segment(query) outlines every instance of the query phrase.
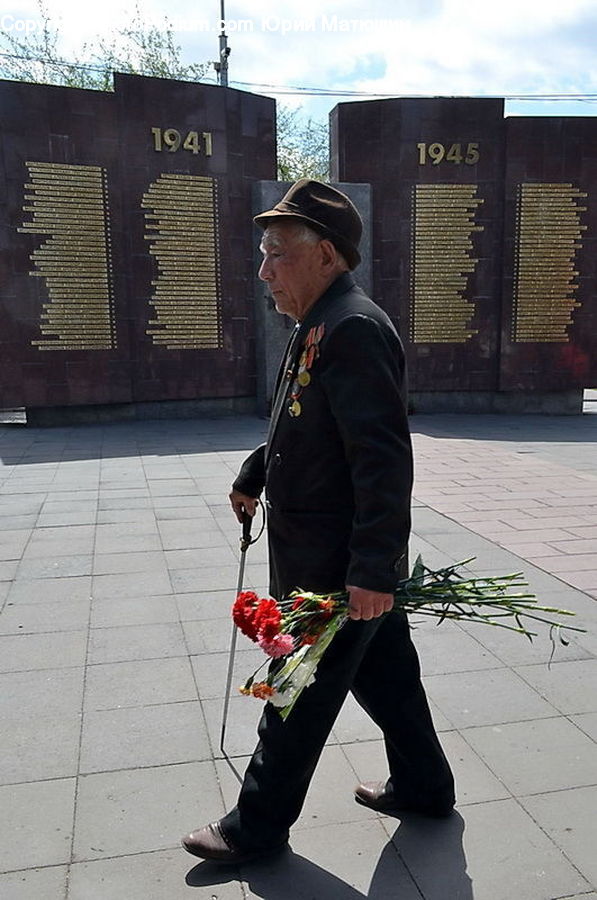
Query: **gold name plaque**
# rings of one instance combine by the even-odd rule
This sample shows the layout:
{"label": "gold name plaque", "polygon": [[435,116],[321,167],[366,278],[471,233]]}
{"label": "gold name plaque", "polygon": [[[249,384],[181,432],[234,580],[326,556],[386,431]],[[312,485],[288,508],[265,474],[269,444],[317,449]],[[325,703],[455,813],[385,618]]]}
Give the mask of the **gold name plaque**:
{"label": "gold name plaque", "polygon": [[32,219],[18,228],[19,232],[47,236],[46,240],[29,256],[36,267],[28,274],[45,279],[49,302],[43,304],[40,331],[46,338],[31,341],[40,350],[102,350],[116,348],[116,341],[111,276],[110,233],[105,170],[99,167],[38,162],[26,162],[30,179],[25,185],[25,204],[22,211],[32,214]]}
{"label": "gold name plaque", "polygon": [[479,260],[473,256],[473,234],[483,230],[483,226],[475,224],[475,211],[484,201],[477,197],[477,184],[418,184],[413,189],[410,338],[415,343],[465,343],[478,332],[469,325],[475,313],[475,304],[465,297],[469,278]]}
{"label": "gold name plaque", "polygon": [[573,311],[582,304],[574,298],[579,286],[575,281],[579,274],[576,260],[577,252],[582,246],[581,236],[588,226],[581,224],[581,213],[587,209],[578,202],[588,196],[570,183],[519,184],[517,199],[517,215],[515,244],[512,340],[516,342],[551,343],[569,341],[568,329],[573,322]]}
{"label": "gold name plaque", "polygon": [[215,179],[203,176],[171,174],[162,174],[149,188],[143,196],[142,207],[151,211],[146,213],[146,240],[151,242],[149,253],[155,257],[158,273],[153,283],[154,289],[149,304],[155,308],[156,317],[148,321],[152,327],[145,332],[151,336],[154,344],[164,346],[168,349],[220,349],[223,345],[220,303],[220,281],[217,210],[217,185]]}

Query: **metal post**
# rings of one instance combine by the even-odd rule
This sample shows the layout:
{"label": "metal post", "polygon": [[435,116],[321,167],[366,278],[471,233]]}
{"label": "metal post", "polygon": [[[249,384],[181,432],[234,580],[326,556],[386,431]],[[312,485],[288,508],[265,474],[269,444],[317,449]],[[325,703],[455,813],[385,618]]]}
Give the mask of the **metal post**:
{"label": "metal post", "polygon": [[218,82],[220,86],[228,87],[228,57],[230,54],[230,49],[227,42],[227,36],[225,32],[225,9],[224,0],[220,1],[220,25],[221,29],[219,37],[219,60],[215,65],[216,71],[218,75]]}

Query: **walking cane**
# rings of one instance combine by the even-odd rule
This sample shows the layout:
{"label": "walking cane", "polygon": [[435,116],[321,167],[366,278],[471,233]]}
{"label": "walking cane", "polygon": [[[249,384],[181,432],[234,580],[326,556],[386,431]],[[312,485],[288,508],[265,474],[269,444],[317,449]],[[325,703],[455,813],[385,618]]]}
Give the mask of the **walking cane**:
{"label": "walking cane", "polygon": [[[224,701],[220,741],[220,749],[224,757],[231,764],[224,745],[233,673],[238,629],[233,622],[228,664],[227,678]],[[240,540],[240,547],[241,553],[236,592],[236,597],[241,592],[243,584],[246,559],[246,553],[250,545],[254,543],[260,538],[265,526],[265,519],[262,506],[262,513],[263,519],[261,528],[256,538],[251,538],[252,517],[244,510],[242,516],[242,534]],[[261,506],[258,500],[257,506]]]}

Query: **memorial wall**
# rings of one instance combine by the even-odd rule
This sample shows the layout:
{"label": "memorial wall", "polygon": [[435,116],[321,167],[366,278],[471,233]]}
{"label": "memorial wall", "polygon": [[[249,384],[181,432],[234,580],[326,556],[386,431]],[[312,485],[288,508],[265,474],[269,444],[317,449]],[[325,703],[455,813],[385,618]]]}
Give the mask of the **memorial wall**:
{"label": "memorial wall", "polygon": [[434,392],[480,394],[492,392],[536,394],[577,390],[597,383],[597,121],[593,118],[504,118],[501,99],[387,99],[338,105],[331,113],[332,179],[369,182],[372,186],[372,246],[374,297],[393,317],[407,346],[411,390],[429,395]]}
{"label": "memorial wall", "polygon": [[[115,74],[113,93],[16,82],[0,82],[0,407],[54,408],[175,401],[223,401],[257,397],[259,410],[266,412],[275,366],[270,346],[283,343],[284,325],[255,277],[257,234],[250,218],[286,190],[275,178],[275,102],[268,98],[216,86]],[[504,118],[503,100],[434,98],[382,100],[339,104],[331,113],[331,177],[355,198],[365,220],[364,263],[357,275],[397,324],[406,345],[415,410],[425,398],[441,396],[436,409],[516,409],[502,398],[531,397],[528,411],[542,408],[535,401],[546,393],[573,398],[545,411],[579,411],[582,388],[597,385],[597,118]]]}
{"label": "memorial wall", "polygon": [[113,93],[15,82],[0,82],[0,407],[46,407],[255,396],[256,380],[253,297],[253,237],[251,225],[251,192],[255,180],[275,178],[275,101],[228,88],[116,74]]}

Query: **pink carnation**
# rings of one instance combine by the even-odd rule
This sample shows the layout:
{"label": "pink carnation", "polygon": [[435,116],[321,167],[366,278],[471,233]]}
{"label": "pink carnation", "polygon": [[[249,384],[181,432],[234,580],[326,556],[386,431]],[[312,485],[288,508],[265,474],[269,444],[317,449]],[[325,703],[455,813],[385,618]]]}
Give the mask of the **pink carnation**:
{"label": "pink carnation", "polygon": [[260,634],[258,641],[259,645],[264,652],[271,657],[276,658],[287,655],[293,652],[294,648],[294,640],[291,634],[277,634],[271,640]]}

